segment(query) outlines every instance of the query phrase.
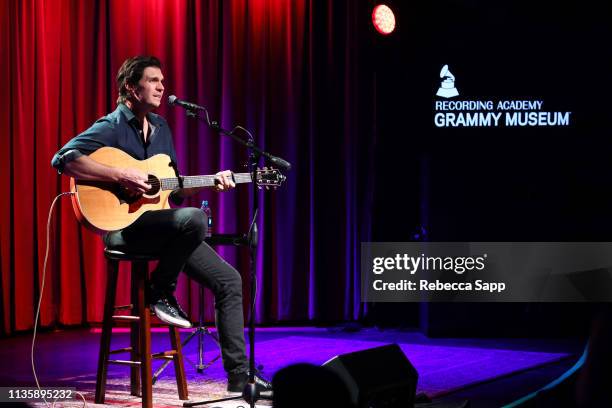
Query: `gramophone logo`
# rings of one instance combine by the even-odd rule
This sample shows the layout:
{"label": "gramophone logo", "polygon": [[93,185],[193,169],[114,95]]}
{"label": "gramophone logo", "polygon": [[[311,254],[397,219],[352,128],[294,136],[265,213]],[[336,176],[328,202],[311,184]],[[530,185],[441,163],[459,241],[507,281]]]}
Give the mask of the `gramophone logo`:
{"label": "gramophone logo", "polygon": [[448,70],[448,65],[444,65],[440,72],[441,83],[436,95],[445,98],[451,98],[459,95],[458,91],[455,86],[455,76]]}

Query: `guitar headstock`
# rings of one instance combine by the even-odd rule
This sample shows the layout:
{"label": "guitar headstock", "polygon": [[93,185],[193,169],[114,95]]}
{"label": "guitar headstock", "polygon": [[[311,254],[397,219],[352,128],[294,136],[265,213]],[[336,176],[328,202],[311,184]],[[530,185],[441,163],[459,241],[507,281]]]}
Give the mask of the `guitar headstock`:
{"label": "guitar headstock", "polygon": [[286,177],[277,169],[265,167],[256,169],[255,182],[259,189],[260,188],[265,187],[268,191],[270,188],[275,189],[281,185],[285,181]]}

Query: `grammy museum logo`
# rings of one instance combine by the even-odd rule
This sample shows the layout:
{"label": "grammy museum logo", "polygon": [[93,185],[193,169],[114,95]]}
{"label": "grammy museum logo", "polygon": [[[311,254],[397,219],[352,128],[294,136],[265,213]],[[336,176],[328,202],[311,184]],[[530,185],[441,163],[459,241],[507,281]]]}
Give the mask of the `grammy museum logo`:
{"label": "grammy museum logo", "polygon": [[569,126],[572,112],[566,111],[543,111],[544,101],[536,98],[517,100],[508,99],[490,100],[483,100],[473,99],[467,100],[455,99],[460,95],[456,85],[456,79],[449,69],[449,65],[444,64],[441,69],[439,75],[441,79],[434,102],[434,113],[433,118],[435,127],[442,128],[473,127],[565,127]]}
{"label": "grammy museum logo", "polygon": [[443,98],[451,98],[459,95],[458,91],[455,86],[455,78],[453,74],[448,70],[448,65],[444,65],[441,70],[439,75],[442,80],[439,88],[436,95]]}

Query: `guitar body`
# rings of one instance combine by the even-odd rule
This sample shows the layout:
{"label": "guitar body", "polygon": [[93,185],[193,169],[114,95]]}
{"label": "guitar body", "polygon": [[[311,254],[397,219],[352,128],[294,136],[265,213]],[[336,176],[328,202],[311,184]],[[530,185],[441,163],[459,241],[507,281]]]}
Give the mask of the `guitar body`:
{"label": "guitar body", "polygon": [[[170,208],[168,200],[171,191],[158,188],[150,194],[134,197],[130,197],[118,184],[106,182],[79,180],[71,178],[71,190],[77,194],[72,195],[72,202],[75,213],[79,221],[89,228],[98,233],[102,233],[122,229],[133,223],[146,211]],[[111,167],[136,168],[148,174],[150,182],[164,178],[176,177],[170,157],[164,154],[158,154],[146,160],[138,161],[119,149],[109,147],[103,147],[88,156],[100,163]]]}
{"label": "guitar body", "polygon": [[[98,233],[103,233],[122,229],[133,224],[144,212],[170,208],[168,198],[172,190],[180,187],[189,188],[214,187],[218,182],[217,175],[179,176],[175,173],[170,157],[164,154],[158,154],[146,160],[136,160],[121,150],[110,147],[103,147],[92,153],[89,157],[96,161],[109,167],[130,168],[138,169],[147,174],[151,189],[142,195],[132,196],[118,183],[80,180],[72,178],[70,182],[71,191],[75,193],[71,197],[74,210],[78,220],[88,228]],[[282,184],[286,178],[278,170],[271,168],[263,168],[250,173],[232,173],[233,180],[236,184],[255,182],[258,188],[274,189]]]}

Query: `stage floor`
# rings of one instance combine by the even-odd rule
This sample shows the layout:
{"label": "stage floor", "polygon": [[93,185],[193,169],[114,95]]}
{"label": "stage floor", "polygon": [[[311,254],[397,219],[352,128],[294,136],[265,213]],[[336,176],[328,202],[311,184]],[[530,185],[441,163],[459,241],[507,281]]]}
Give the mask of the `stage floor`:
{"label": "stage floor", "polygon": [[[573,364],[582,350],[583,344],[577,340],[531,339],[431,339],[412,331],[365,329],[349,332],[343,330],[307,327],[258,328],[256,335],[256,359],[258,365],[263,365],[263,373],[270,378],[282,367],[299,362],[320,364],[337,355],[397,342],[419,374],[418,389],[438,401],[445,400],[471,399],[472,408],[499,407],[535,390],[558,376]],[[71,386],[82,392],[92,407],[100,333],[100,329],[79,329],[39,333],[36,346],[36,368],[41,384],[47,386]],[[0,356],[4,367],[0,375],[0,386],[30,386],[34,384],[30,361],[31,334],[22,334],[0,340]],[[184,348],[186,373],[191,401],[225,397],[225,377],[220,358],[202,373],[196,372],[197,344],[195,336]],[[109,369],[109,382],[107,386],[107,406],[139,406],[139,399],[129,396],[129,371],[127,367],[111,365]],[[168,366],[154,386],[154,401],[157,406],[182,406],[177,396],[172,367]],[[167,332],[163,329],[155,329],[152,338],[152,351],[160,351],[170,348]],[[129,336],[126,329],[116,329],[113,335],[113,349],[127,344]],[[218,355],[215,343],[208,337],[204,345],[206,362]],[[242,404],[233,402],[214,406],[235,407]],[[184,340],[191,332],[187,330],[181,333]],[[154,368],[162,363],[155,361]]]}

